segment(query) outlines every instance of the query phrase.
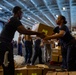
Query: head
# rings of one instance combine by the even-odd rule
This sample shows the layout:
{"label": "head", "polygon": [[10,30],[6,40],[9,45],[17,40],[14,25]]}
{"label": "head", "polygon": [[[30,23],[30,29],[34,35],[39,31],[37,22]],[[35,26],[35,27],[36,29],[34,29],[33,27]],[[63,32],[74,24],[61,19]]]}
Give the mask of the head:
{"label": "head", "polygon": [[13,9],[14,17],[16,15],[20,20],[22,18],[22,14],[21,7],[17,6],[16,5]]}
{"label": "head", "polygon": [[66,18],[64,16],[60,15],[60,17],[59,15],[56,21],[57,25],[62,25],[67,23]]}

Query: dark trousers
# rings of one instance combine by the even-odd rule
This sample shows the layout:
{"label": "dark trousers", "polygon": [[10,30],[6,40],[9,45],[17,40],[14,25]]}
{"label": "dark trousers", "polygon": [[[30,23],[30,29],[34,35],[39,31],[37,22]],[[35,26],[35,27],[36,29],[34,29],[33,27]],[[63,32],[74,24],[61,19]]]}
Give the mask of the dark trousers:
{"label": "dark trousers", "polygon": [[65,46],[61,46],[62,59],[62,67],[63,69],[67,69],[67,48]]}
{"label": "dark trousers", "polygon": [[37,48],[36,46],[35,50],[32,62],[32,64],[34,64],[37,58],[38,56],[39,58],[39,64],[42,64],[42,52],[41,48]]}
{"label": "dark trousers", "polygon": [[[3,71],[4,75],[14,75],[14,66],[13,53],[13,48],[10,42],[10,44],[4,42],[0,42],[0,65],[2,65],[3,69]],[[5,66],[4,61],[4,57],[6,56],[4,56],[7,51],[8,53],[8,62],[9,60],[8,66]]]}
{"label": "dark trousers", "polygon": [[18,43],[18,55],[21,55],[22,57],[22,43]]}
{"label": "dark trousers", "polygon": [[62,52],[63,65],[63,66],[68,68],[66,69],[69,71],[76,71],[76,40],[75,39],[73,40],[63,47]]}
{"label": "dark trousers", "polygon": [[67,67],[68,71],[76,71],[76,44],[74,45],[70,45],[68,46],[67,55]]}
{"label": "dark trousers", "polygon": [[26,51],[25,59],[26,63],[31,63],[32,51],[32,45],[31,41],[25,41],[25,53]]}

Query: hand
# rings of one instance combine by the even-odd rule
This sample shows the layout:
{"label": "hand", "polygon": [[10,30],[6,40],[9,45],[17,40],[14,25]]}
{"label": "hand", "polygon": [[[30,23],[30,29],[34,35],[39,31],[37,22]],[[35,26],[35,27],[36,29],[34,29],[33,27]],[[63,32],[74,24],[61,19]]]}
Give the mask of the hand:
{"label": "hand", "polygon": [[43,39],[45,40],[49,40],[50,38],[51,37],[47,36]]}
{"label": "hand", "polygon": [[38,36],[43,39],[44,37],[45,39],[45,35],[46,36],[44,32],[42,32],[37,35]]}

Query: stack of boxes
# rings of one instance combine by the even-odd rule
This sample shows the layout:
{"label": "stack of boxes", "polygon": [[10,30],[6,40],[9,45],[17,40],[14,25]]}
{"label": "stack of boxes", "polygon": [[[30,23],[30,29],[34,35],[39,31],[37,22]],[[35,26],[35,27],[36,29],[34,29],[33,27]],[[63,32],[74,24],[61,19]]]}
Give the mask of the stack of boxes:
{"label": "stack of boxes", "polygon": [[55,72],[47,71],[49,72],[45,75],[76,75],[76,72],[72,71],[74,72]]}
{"label": "stack of boxes", "polygon": [[[46,65],[35,65],[37,66],[33,65],[26,65],[26,66],[19,68],[15,68],[15,75],[47,75],[45,74],[49,71],[50,71],[52,70],[48,68],[50,67],[46,67]],[[0,75],[3,75],[3,69],[0,69]],[[42,67],[38,67],[41,66],[42,66]],[[44,66],[45,67],[43,67],[43,66]]]}
{"label": "stack of boxes", "polygon": [[50,71],[45,75],[57,75],[57,72],[54,72]]}
{"label": "stack of boxes", "polygon": [[62,47],[58,46],[54,48],[52,48],[51,59],[51,61],[58,62],[62,62],[62,57],[61,52],[61,48]]}
{"label": "stack of boxes", "polygon": [[[15,71],[15,75],[47,75],[45,74],[49,71],[51,71],[51,68],[50,70],[48,66],[47,68],[45,64],[44,67],[38,67],[41,65],[35,65],[37,66],[33,65],[28,65],[22,68],[16,68]],[[43,66],[42,64],[41,66]]]}

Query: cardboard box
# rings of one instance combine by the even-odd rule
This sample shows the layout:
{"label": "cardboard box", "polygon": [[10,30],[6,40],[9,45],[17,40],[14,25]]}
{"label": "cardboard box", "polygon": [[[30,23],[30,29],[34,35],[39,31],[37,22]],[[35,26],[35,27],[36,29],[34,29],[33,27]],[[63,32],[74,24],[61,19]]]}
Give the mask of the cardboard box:
{"label": "cardboard box", "polygon": [[26,66],[25,68],[16,68],[15,71],[15,75],[28,75],[27,72]]}
{"label": "cardboard box", "polygon": [[0,69],[0,75],[3,75],[3,69]]}
{"label": "cardboard box", "polygon": [[76,72],[69,72],[69,75],[76,75]]}
{"label": "cardboard box", "polygon": [[52,54],[51,58],[51,62],[52,61],[58,62],[58,57],[60,56],[56,54]]}
{"label": "cardboard box", "polygon": [[56,46],[55,49],[61,50],[61,46]]}
{"label": "cardboard box", "polygon": [[34,69],[30,69],[26,70],[28,71],[28,75],[42,75],[42,69],[38,68],[32,68]]}
{"label": "cardboard box", "polygon": [[48,71],[46,75],[57,75],[57,72]]}
{"label": "cardboard box", "polygon": [[38,65],[34,65],[37,66],[39,68],[44,68],[48,69],[50,67],[44,64],[36,64]]}
{"label": "cardboard box", "polygon": [[62,62],[62,56],[60,54],[59,58],[59,62]]}
{"label": "cardboard box", "polygon": [[50,71],[55,71],[55,69],[45,68],[47,69],[43,69],[42,73],[44,73],[41,75],[45,75]]}
{"label": "cardboard box", "polygon": [[0,66],[0,69],[2,69],[2,66]]}
{"label": "cardboard box", "polygon": [[53,27],[48,26],[40,23],[41,24],[37,24],[32,27],[32,31],[43,32],[47,35],[52,35],[53,33]]}
{"label": "cardboard box", "polygon": [[50,69],[49,66],[48,66],[44,64],[38,64],[35,66],[37,66],[42,69],[42,75],[47,75],[45,74],[49,71],[55,71],[55,69]]}
{"label": "cardboard box", "polygon": [[31,65],[26,65],[27,71],[28,73],[26,74],[31,75],[42,75],[42,68],[37,67],[39,66]]}
{"label": "cardboard box", "polygon": [[61,55],[61,49],[57,48],[52,48],[52,54],[56,54]]}
{"label": "cardboard box", "polygon": [[38,68],[38,66],[32,65],[28,65],[24,66],[28,69],[31,68]]}
{"label": "cardboard box", "polygon": [[57,75],[68,75],[70,73],[66,72],[57,72]]}
{"label": "cardboard box", "polygon": [[52,54],[58,54],[58,50],[56,49],[52,49]]}
{"label": "cardboard box", "polygon": [[[15,71],[15,75],[27,75],[27,71],[26,67],[22,67],[24,68],[16,68]],[[3,69],[0,69],[0,75],[3,75]]]}
{"label": "cardboard box", "polygon": [[15,75],[42,75],[42,69],[40,68],[38,68],[38,66],[31,65],[27,65],[21,68],[16,68],[15,71]]}
{"label": "cardboard box", "polygon": [[61,50],[58,50],[58,54],[61,55]]}

